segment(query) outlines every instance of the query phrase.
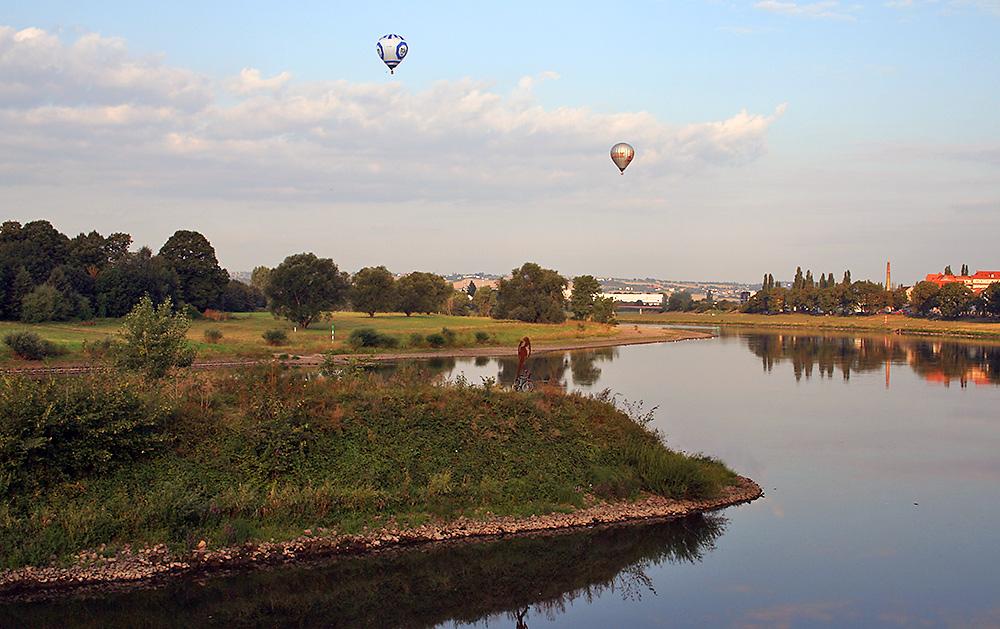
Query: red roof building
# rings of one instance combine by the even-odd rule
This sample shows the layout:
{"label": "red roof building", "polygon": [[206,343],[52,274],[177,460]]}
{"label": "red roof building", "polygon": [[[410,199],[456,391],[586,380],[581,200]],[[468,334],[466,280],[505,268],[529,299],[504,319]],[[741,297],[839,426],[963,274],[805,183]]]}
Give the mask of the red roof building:
{"label": "red roof building", "polygon": [[957,282],[961,282],[971,289],[974,293],[979,294],[993,282],[1000,282],[1000,271],[978,271],[973,275],[961,275],[927,274],[926,281],[933,282],[941,286],[947,283]]}

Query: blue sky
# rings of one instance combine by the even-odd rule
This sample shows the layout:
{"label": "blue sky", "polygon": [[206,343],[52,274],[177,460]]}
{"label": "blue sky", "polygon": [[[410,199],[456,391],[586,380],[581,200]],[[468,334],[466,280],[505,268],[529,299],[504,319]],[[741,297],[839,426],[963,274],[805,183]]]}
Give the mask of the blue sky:
{"label": "blue sky", "polygon": [[[794,2],[507,2],[485,6],[457,1],[374,7],[341,2],[58,2],[36,0],[0,6],[0,196],[5,220],[49,220],[63,233],[124,231],[156,251],[176,229],[197,229],[211,241],[223,266],[234,271],[277,265],[285,256],[307,250],[333,259],[346,271],[382,264],[396,272],[506,272],[529,260],[571,275],[756,282],[765,273],[789,280],[797,268],[881,281],[890,260],[895,282],[912,283],[945,266],[1000,269],[1000,1]],[[410,52],[392,76],[377,57],[374,43],[387,32],[405,36]],[[619,140],[633,144],[637,157],[620,177],[607,152]]]}

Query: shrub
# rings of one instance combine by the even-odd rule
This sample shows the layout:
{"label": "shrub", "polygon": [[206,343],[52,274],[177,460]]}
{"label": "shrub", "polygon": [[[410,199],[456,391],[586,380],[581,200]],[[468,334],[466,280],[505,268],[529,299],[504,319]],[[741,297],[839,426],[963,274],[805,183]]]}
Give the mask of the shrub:
{"label": "shrub", "polygon": [[186,334],[190,326],[188,316],[182,312],[174,312],[171,300],[168,298],[158,306],[154,306],[148,295],[143,297],[125,318],[119,333],[120,341],[113,344],[110,349],[111,356],[115,364],[119,367],[141,373],[147,378],[156,379],[164,377],[171,368],[191,366],[196,352],[188,346]]}
{"label": "shrub", "polygon": [[484,331],[477,331],[475,334],[476,343],[481,344],[485,344],[489,339],[489,334]]}
{"label": "shrub", "polygon": [[426,340],[428,344],[435,348],[440,348],[444,346],[446,342],[445,338],[442,334],[438,333],[431,333],[426,336]]}
{"label": "shrub", "polygon": [[220,341],[223,337],[223,333],[219,329],[215,328],[209,328],[204,331],[204,336],[206,341],[210,343],[216,343]]}
{"label": "shrub", "polygon": [[37,333],[30,331],[9,332],[4,338],[4,342],[16,357],[28,360],[40,360],[44,358],[56,356],[63,352],[56,344],[51,341],[44,339]]}
{"label": "shrub", "polygon": [[418,347],[424,344],[425,340],[424,336],[418,332],[412,332],[409,337],[409,347]]}
{"label": "shrub", "polygon": [[108,351],[112,343],[112,339],[108,337],[89,341],[85,339],[82,344],[82,351],[85,356],[92,359],[103,357]]}
{"label": "shrub", "polygon": [[446,345],[451,346],[455,345],[457,340],[457,333],[453,330],[443,326],[441,333]]}
{"label": "shrub", "polygon": [[348,340],[349,344],[356,347],[378,347],[393,348],[398,347],[399,343],[398,339],[369,327],[362,327],[352,331]]}
{"label": "shrub", "polygon": [[265,331],[262,335],[262,337],[267,344],[273,346],[281,345],[287,342],[287,334],[284,330],[276,329],[272,329]]}
{"label": "shrub", "polygon": [[168,409],[143,395],[140,387],[133,382],[90,375],[85,378],[52,378],[39,381],[27,377],[9,376],[0,378],[0,495],[11,495],[15,490],[28,491],[54,483],[104,473],[149,455],[164,441],[159,431],[168,416]]}

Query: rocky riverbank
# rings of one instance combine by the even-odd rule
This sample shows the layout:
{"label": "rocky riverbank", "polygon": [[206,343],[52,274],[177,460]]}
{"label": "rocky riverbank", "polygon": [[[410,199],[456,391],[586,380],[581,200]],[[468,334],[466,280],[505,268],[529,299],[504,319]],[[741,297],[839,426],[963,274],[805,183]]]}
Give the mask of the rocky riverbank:
{"label": "rocky riverbank", "polygon": [[79,553],[71,566],[28,567],[0,572],[0,602],[45,600],[76,593],[95,594],[133,588],[150,587],[160,580],[192,574],[219,573],[255,566],[263,566],[334,555],[360,555],[431,544],[452,543],[470,539],[487,539],[510,535],[536,534],[540,532],[669,519],[715,510],[751,501],[763,495],[761,488],[750,479],[739,477],[739,484],[725,489],[718,497],[705,500],[672,500],[656,496],[633,502],[601,503],[569,513],[560,513],[524,518],[498,517],[486,520],[459,519],[451,522],[430,524],[414,529],[386,529],[354,535],[340,535],[330,530],[305,530],[302,536],[283,542],[249,542],[237,547],[209,549],[203,541],[193,550],[180,555],[174,554],[164,545],[138,549],[123,548],[110,557],[104,547]]}

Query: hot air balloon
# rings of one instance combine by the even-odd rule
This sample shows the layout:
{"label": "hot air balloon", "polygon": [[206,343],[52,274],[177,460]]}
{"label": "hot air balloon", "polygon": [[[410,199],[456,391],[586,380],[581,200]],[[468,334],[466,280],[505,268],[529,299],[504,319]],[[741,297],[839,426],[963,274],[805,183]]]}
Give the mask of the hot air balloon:
{"label": "hot air balloon", "polygon": [[394,34],[387,34],[378,40],[377,47],[378,55],[389,68],[391,73],[394,74],[394,69],[403,59],[407,55],[408,47],[406,42],[401,36]]}
{"label": "hot air balloon", "polygon": [[618,143],[611,148],[611,157],[616,166],[618,166],[623,176],[624,170],[630,163],[634,156],[634,151],[633,147],[626,143]]}

